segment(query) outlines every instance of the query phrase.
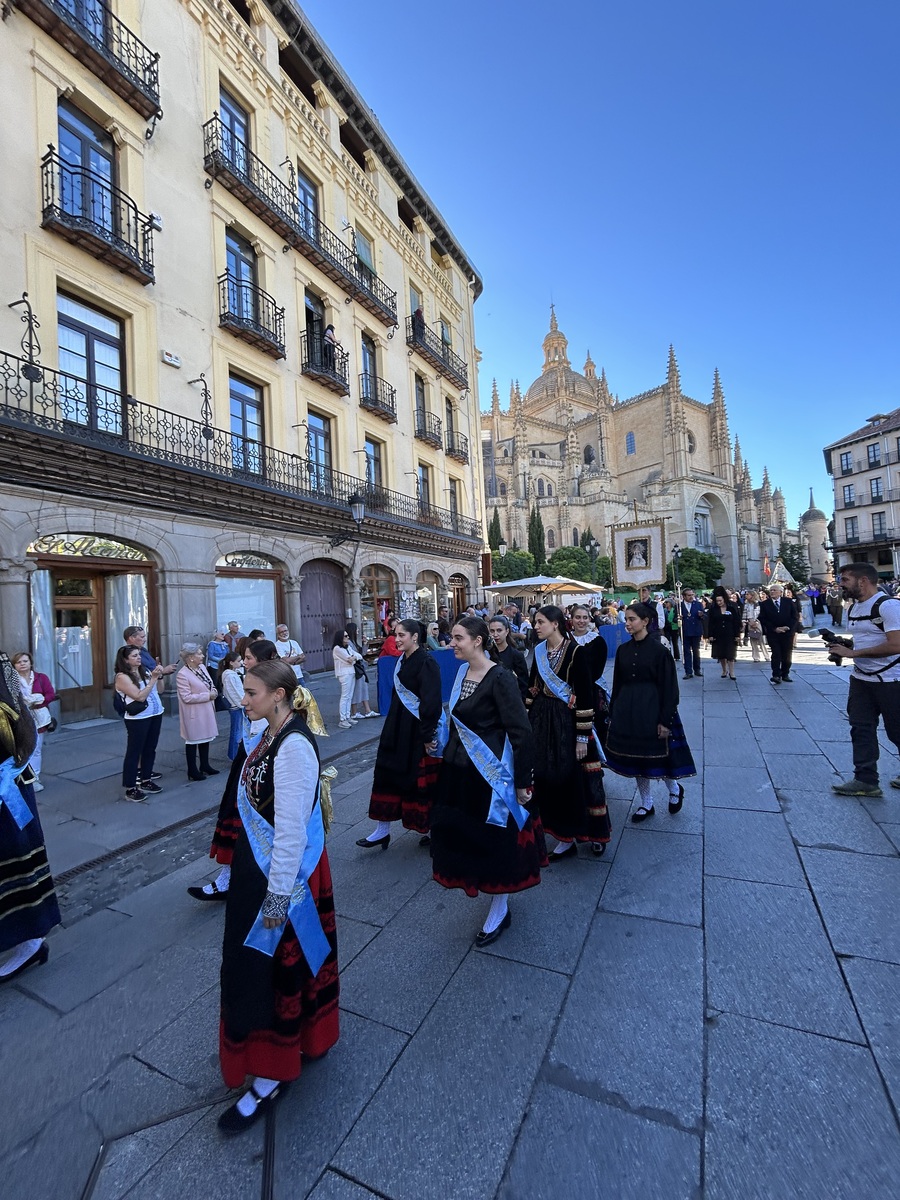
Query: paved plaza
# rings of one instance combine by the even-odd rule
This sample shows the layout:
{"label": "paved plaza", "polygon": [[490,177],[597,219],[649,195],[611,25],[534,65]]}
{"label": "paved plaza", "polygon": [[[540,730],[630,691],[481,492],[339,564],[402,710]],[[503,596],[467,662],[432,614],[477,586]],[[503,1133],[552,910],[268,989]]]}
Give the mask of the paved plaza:
{"label": "paved plaza", "polygon": [[[215,1128],[224,1096],[216,1056],[221,907],[191,902],[184,888],[211,873],[206,852],[221,780],[186,786],[178,732],[168,720],[163,755],[167,791],[144,806],[117,801],[117,777],[122,737],[118,724],[68,733],[48,749],[42,809],[66,924],[52,934],[50,962],[0,990],[0,1060],[6,1105],[0,1128],[0,1194],[13,1200],[369,1200],[806,1200],[896,1200],[900,1175],[900,791],[887,786],[900,764],[884,744],[881,800],[838,799],[829,785],[852,774],[849,729],[843,711],[849,672],[828,666],[819,644],[801,638],[794,684],[774,687],[742,651],[734,685],[707,659],[704,679],[682,683],[681,712],[700,775],[687,783],[684,810],[670,818],[660,784],[656,817],[637,827],[626,821],[635,789],[607,773],[614,837],[604,857],[570,859],[546,870],[540,887],[512,900],[513,926],[488,950],[472,948],[487,904],[437,887],[416,834],[396,837],[387,852],[361,850],[379,720],[321,744],[340,770],[328,848],[334,876],[342,983],[342,1038],[326,1058],[310,1065],[268,1119],[239,1139],[224,1141]],[[331,728],[336,707],[333,679],[314,684]]]}

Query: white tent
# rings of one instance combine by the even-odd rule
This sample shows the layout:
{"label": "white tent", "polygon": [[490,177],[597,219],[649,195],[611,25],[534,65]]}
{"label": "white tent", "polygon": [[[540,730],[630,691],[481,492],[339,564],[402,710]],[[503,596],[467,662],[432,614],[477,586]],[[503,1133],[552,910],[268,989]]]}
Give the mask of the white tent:
{"label": "white tent", "polygon": [[551,577],[539,575],[501,583],[496,583],[484,588],[486,592],[500,593],[508,595],[532,595],[544,597],[568,595],[601,595],[603,590],[599,585],[587,583],[563,577]]}

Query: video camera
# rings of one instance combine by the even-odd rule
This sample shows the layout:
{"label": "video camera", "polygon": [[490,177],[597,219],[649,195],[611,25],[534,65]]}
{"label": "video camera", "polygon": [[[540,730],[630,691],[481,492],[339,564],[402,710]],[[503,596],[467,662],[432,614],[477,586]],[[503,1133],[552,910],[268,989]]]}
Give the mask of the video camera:
{"label": "video camera", "polygon": [[[849,649],[853,649],[853,641],[852,637],[844,637],[836,635],[828,628],[817,631],[828,646],[838,644]],[[843,657],[832,654],[828,654],[828,661],[838,666],[844,666],[846,661]]]}

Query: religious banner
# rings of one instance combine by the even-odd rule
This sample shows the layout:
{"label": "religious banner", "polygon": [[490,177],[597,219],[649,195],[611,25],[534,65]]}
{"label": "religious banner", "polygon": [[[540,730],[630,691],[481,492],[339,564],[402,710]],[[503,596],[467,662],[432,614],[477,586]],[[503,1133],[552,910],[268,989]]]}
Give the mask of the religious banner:
{"label": "religious banner", "polygon": [[636,521],[632,523],[610,526],[614,580],[617,587],[661,586],[665,583],[668,563],[664,521]]}

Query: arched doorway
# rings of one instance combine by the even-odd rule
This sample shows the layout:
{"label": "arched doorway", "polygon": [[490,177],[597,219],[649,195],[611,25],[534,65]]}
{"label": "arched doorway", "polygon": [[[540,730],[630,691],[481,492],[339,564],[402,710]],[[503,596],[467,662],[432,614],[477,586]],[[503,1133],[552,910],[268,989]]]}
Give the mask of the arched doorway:
{"label": "arched doorway", "polygon": [[257,553],[236,551],[220,557],[216,564],[216,600],[217,628],[225,628],[230,621],[238,621],[243,635],[255,628],[262,629],[267,638],[274,640],[276,623],[283,619],[283,598],[282,571],[273,561]]}
{"label": "arched doorway", "polygon": [[433,571],[422,571],[417,575],[416,588],[420,619],[426,623],[437,619],[438,606],[443,600],[444,586],[440,575]]}
{"label": "arched doorway", "polygon": [[144,549],[93,534],[43,535],[27,549],[38,565],[30,580],[33,661],[36,669],[49,676],[59,696],[61,721],[68,722],[98,718],[104,713],[112,715],[111,683],[116,652],[123,643],[122,631],[132,624],[146,628],[150,653],[160,653],[155,563]]}
{"label": "arched doorway", "polygon": [[306,655],[304,670],[311,671],[329,670],[333,668],[332,640],[334,633],[342,627],[347,620],[343,568],[332,560],[316,559],[305,564],[301,569],[301,627],[299,639]]}
{"label": "arched doorway", "polygon": [[463,575],[456,573],[450,576],[448,583],[450,594],[450,604],[452,614],[457,616],[464,611],[468,603],[467,595],[468,587],[468,582]]}
{"label": "arched doorway", "polygon": [[397,577],[391,569],[380,564],[373,564],[363,569],[360,578],[360,596],[362,627],[361,634],[369,640],[383,637],[382,621],[389,610],[397,611]]}

